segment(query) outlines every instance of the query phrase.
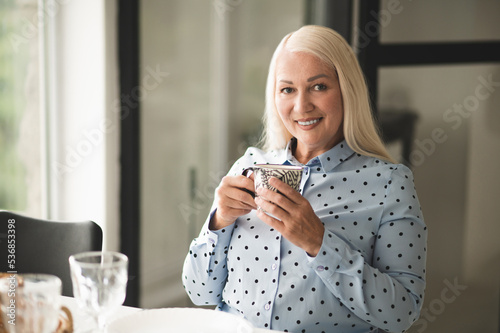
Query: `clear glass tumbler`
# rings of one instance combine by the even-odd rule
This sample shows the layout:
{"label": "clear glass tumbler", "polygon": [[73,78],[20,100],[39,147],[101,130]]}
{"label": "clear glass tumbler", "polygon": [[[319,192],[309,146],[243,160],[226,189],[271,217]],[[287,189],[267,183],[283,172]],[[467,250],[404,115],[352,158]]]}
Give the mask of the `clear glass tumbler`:
{"label": "clear glass tumbler", "polygon": [[0,306],[3,324],[8,333],[14,333],[31,332],[52,333],[58,328],[61,305],[61,294],[62,284],[60,279],[56,276],[44,274],[4,274],[0,281]]}

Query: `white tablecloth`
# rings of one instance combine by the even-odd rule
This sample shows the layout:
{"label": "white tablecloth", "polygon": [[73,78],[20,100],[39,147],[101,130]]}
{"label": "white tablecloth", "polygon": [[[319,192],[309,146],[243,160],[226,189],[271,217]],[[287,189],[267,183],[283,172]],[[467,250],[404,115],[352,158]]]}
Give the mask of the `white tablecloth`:
{"label": "white tablecloth", "polygon": [[[95,326],[93,319],[84,313],[80,310],[76,301],[74,298],[62,296],[62,304],[67,307],[68,307],[72,314],[74,322],[74,333],[80,333],[88,331],[91,328]],[[121,306],[117,311],[111,314],[107,320],[108,323],[123,316],[125,316],[142,310],[143,309],[133,307]]]}
{"label": "white tablecloth", "polygon": [[[61,296],[63,305],[69,308],[73,316],[74,322],[74,333],[82,333],[87,331],[91,328],[95,326],[92,318],[82,312],[79,308],[74,298],[70,297]],[[107,322],[109,323],[120,318],[143,310],[144,309],[138,308],[125,306],[121,306],[117,311],[109,315]],[[262,329],[254,329],[252,333],[260,333],[281,332]]]}

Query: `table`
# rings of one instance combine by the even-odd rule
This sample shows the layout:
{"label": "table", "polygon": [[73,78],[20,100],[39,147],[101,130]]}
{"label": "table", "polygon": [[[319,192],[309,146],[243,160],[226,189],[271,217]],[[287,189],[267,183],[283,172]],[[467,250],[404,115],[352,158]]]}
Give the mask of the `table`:
{"label": "table", "polygon": [[[72,297],[61,296],[62,300],[62,305],[68,307],[71,312],[73,316],[74,324],[74,333],[79,333],[84,332],[95,325],[92,318],[82,312],[79,308],[76,300]],[[111,314],[107,320],[109,322],[119,318],[142,310],[143,309],[125,306],[121,306],[117,311]]]}
{"label": "table", "polygon": [[[61,296],[62,300],[62,305],[68,307],[71,312],[73,316],[74,322],[74,333],[80,333],[85,332],[91,327],[95,326],[93,319],[83,313],[80,310],[75,299],[72,297]],[[107,320],[109,322],[134,313],[145,309],[125,306],[121,306],[118,310],[111,314]],[[261,329],[254,329],[252,333],[269,333],[273,332],[278,333],[282,331],[280,331]]]}

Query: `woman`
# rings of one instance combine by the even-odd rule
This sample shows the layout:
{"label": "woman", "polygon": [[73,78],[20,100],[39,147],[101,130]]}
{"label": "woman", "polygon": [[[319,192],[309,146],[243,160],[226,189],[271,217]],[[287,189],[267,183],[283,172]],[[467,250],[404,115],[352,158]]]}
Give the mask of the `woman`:
{"label": "woman", "polygon": [[[356,57],[344,39],[331,29],[315,26],[306,26],[284,37],[273,55],[267,80],[264,149],[250,148],[234,165],[217,189],[212,210],[199,236],[192,243],[184,265],[183,283],[192,301],[200,305],[216,304],[219,310],[241,315],[248,319],[254,326],[289,332],[373,332],[380,330],[403,332],[418,318],[423,299],[427,234],[410,170],[402,165],[393,164],[378,135],[371,114],[367,89]],[[299,193],[275,178],[269,181],[279,192],[259,188],[255,198],[249,193],[254,191],[253,179],[241,176],[242,170],[255,163],[289,164],[305,166]]]}

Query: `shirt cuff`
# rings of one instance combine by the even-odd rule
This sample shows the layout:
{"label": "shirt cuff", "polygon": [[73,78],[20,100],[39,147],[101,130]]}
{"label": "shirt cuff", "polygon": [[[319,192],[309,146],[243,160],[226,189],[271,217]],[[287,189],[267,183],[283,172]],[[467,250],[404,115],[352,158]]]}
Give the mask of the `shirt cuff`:
{"label": "shirt cuff", "polygon": [[337,242],[338,237],[329,231],[325,230],[321,247],[318,253],[315,257],[307,256],[308,262],[309,267],[313,269],[322,279],[329,279],[335,272],[340,266],[341,261],[344,253],[343,242]]}
{"label": "shirt cuff", "polygon": [[200,241],[208,244],[210,248],[215,248],[216,245],[228,246],[230,242],[233,229],[234,229],[234,223],[228,226],[218,230],[209,230],[209,223],[216,211],[215,208],[211,213],[204,228],[205,229],[200,240]]}

